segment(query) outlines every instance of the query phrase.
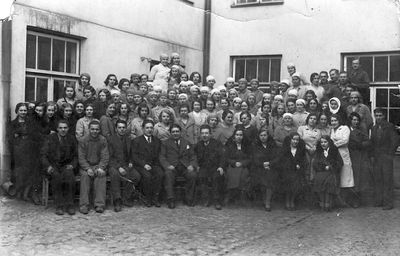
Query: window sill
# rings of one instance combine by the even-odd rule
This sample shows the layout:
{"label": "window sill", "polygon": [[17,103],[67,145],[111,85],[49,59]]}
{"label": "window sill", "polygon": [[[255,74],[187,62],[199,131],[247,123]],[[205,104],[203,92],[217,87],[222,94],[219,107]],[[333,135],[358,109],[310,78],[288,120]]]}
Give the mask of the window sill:
{"label": "window sill", "polygon": [[281,1],[273,1],[269,2],[255,3],[238,4],[232,4],[231,7],[232,8],[250,7],[260,6],[271,5],[283,5],[284,3],[284,1],[283,0]]}

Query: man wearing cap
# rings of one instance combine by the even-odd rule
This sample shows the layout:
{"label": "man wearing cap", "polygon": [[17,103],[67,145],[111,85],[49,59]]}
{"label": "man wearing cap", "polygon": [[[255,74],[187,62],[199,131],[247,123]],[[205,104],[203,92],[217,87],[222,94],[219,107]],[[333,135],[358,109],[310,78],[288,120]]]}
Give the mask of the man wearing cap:
{"label": "man wearing cap", "polygon": [[238,97],[242,99],[242,101],[247,101],[250,92],[247,88],[247,83],[248,83],[246,79],[244,78],[240,78],[238,82]]}

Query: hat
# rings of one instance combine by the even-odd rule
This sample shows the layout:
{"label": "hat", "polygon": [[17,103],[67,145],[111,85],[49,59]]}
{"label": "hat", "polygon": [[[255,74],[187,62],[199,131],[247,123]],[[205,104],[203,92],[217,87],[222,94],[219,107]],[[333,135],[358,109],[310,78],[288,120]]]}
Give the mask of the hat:
{"label": "hat", "polygon": [[80,77],[86,76],[84,77],[87,77],[90,82],[90,80],[91,78],[89,74],[87,73],[82,73],[81,72]]}
{"label": "hat", "polygon": [[184,93],[182,93],[178,95],[178,99],[180,98],[184,98],[183,97],[187,100],[188,100],[188,95]]}
{"label": "hat", "polygon": [[282,95],[278,95],[280,94],[276,95],[275,95],[274,99],[278,100],[278,99],[283,101],[284,100]]}
{"label": "hat", "polygon": [[304,99],[297,99],[296,101],[296,105],[299,104],[304,104],[302,105],[306,106],[306,103]]}
{"label": "hat", "polygon": [[206,81],[213,80],[215,80],[214,76],[210,75],[209,74],[206,78]]}
{"label": "hat", "polygon": [[111,89],[110,91],[110,95],[119,95],[122,93],[120,91],[115,89]]}
{"label": "hat", "polygon": [[200,92],[206,91],[209,92],[210,90],[210,88],[206,86],[202,86],[201,88],[200,86]]}
{"label": "hat", "polygon": [[293,115],[290,113],[284,113],[283,116],[283,118],[288,117],[293,118]]}
{"label": "hat", "polygon": [[193,92],[195,90],[200,90],[199,86],[195,85],[192,85],[190,88],[190,92]]}
{"label": "hat", "polygon": [[296,72],[292,74],[292,77],[299,77],[300,79],[300,73]]}
{"label": "hat", "polygon": [[233,102],[242,102],[243,100],[239,97],[235,97],[233,100]]}
{"label": "hat", "polygon": [[232,77],[228,77],[227,79],[226,77],[226,82],[235,82],[234,78]]}
{"label": "hat", "polygon": [[280,83],[283,84],[289,85],[290,83],[291,82],[287,79],[282,79]]}

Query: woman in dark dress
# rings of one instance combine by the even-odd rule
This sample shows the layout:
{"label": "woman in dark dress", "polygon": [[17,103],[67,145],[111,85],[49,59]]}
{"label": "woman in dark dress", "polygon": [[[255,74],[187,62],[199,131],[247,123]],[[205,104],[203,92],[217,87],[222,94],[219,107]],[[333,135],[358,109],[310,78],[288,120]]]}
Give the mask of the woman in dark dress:
{"label": "woman in dark dress", "polygon": [[264,129],[258,133],[258,137],[253,146],[252,154],[251,173],[252,183],[254,186],[259,185],[263,186],[265,189],[265,210],[270,212],[271,208],[271,200],[273,192],[276,187],[278,178],[278,174],[276,168],[279,160],[277,156],[278,151],[275,143],[273,139],[269,134],[268,130]]}
{"label": "woman in dark dress", "polygon": [[17,103],[15,110],[17,117],[9,124],[8,131],[8,140],[10,144],[13,170],[11,179],[15,184],[18,198],[22,198],[25,200],[29,200],[29,193],[32,186],[32,178],[31,180],[32,173],[30,168],[33,161],[31,152],[34,150],[34,143],[32,122],[28,117],[28,106],[24,103]]}
{"label": "woman in dark dress", "polygon": [[367,176],[361,172],[368,169],[369,163],[368,155],[367,150],[370,145],[369,136],[361,126],[361,117],[358,113],[354,112],[349,115],[350,129],[350,134],[348,147],[350,152],[350,157],[352,165],[353,170],[354,184],[354,190],[352,194],[352,199],[350,203],[354,208],[358,208],[361,202],[360,198],[361,184],[362,177]]}
{"label": "woman in dark dress", "polygon": [[297,196],[303,189],[305,182],[305,171],[307,168],[307,159],[306,154],[305,143],[300,139],[300,135],[296,132],[291,133],[285,138],[279,160],[280,166],[280,171],[282,183],[283,188],[286,195],[286,209],[291,211],[295,210],[295,200]]}
{"label": "woman in dark dress", "polygon": [[249,178],[249,174],[248,167],[250,163],[251,153],[251,146],[244,135],[244,131],[241,126],[238,128],[236,128],[232,136],[228,140],[225,146],[225,166],[226,174],[227,192],[225,200],[225,204],[240,196],[242,203],[248,190]]}
{"label": "woman in dark dress", "polygon": [[320,206],[322,210],[328,211],[331,209],[333,196],[339,195],[340,189],[340,172],[343,165],[343,161],[336,146],[333,143],[329,136],[323,135],[317,145],[315,156],[312,162],[313,168],[315,172],[314,184],[313,191],[319,194]]}

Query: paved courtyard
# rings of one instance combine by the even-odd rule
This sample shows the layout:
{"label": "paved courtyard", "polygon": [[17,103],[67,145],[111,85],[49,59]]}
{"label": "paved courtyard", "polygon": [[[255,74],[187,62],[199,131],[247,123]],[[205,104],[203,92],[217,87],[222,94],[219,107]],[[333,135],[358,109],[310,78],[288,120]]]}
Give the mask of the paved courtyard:
{"label": "paved courtyard", "polygon": [[151,255],[400,255],[400,208],[389,211],[383,211],[379,208],[368,207],[354,210],[349,208],[326,213],[318,210],[301,209],[293,212],[288,212],[278,205],[270,212],[265,212],[259,204],[248,208],[237,206],[226,208],[220,211],[200,206],[190,208],[179,204],[175,210],[169,210],[164,205],[160,208],[146,208],[142,206],[135,206],[131,208],[124,208],[122,212],[116,213],[109,207],[104,214],[98,214],[92,211],[87,215],[77,214],[73,216],[66,215],[56,216],[52,207],[48,209],[23,202],[0,197],[0,255]]}

